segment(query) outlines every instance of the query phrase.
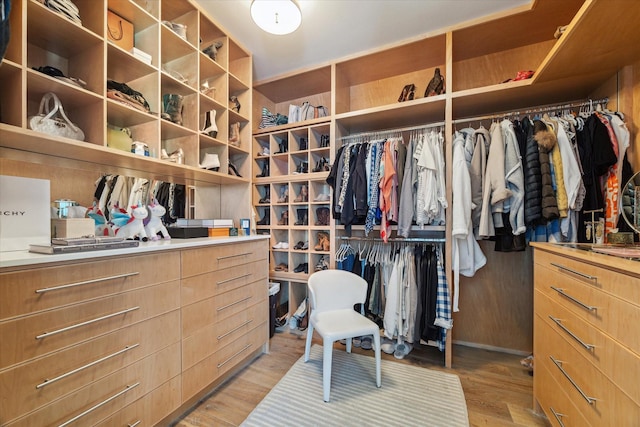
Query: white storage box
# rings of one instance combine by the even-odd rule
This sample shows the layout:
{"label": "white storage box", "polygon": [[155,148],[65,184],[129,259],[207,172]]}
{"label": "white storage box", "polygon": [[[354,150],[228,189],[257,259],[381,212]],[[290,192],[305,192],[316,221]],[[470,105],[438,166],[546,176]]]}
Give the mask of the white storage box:
{"label": "white storage box", "polygon": [[50,195],[50,181],[47,180],[0,175],[0,252],[28,250],[30,244],[50,245],[51,234]]}
{"label": "white storage box", "polygon": [[95,221],[90,218],[55,218],[51,220],[52,228],[51,226],[52,237],[57,238],[75,238],[91,236],[95,236]]}

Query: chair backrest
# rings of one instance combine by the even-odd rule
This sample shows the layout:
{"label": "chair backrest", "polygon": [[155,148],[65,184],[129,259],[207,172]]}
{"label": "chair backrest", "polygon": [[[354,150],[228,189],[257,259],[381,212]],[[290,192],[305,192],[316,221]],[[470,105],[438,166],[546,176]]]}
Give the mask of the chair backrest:
{"label": "chair backrest", "polygon": [[355,304],[361,304],[365,302],[368,284],[364,279],[353,273],[343,270],[322,270],[312,274],[308,279],[309,299],[312,309],[318,312],[335,310],[340,309],[353,309]]}

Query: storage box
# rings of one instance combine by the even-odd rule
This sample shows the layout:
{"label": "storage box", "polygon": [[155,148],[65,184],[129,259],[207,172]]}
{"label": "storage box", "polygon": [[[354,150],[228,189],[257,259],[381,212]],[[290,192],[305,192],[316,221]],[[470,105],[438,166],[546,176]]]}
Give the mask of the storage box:
{"label": "storage box", "polygon": [[208,237],[208,228],[204,227],[167,227],[168,232],[172,238],[191,238]]}
{"label": "storage box", "polygon": [[39,179],[8,176],[0,176],[0,192],[1,198],[0,221],[0,252],[28,250],[31,244],[50,245],[51,233],[50,181]]}
{"label": "storage box", "polygon": [[228,228],[208,228],[208,237],[229,237],[230,235],[230,229]]}
{"label": "storage box", "polygon": [[128,52],[131,51],[134,45],[134,35],[132,23],[126,20],[109,10],[108,11],[107,34],[108,40]]}
{"label": "storage box", "polygon": [[73,238],[89,236],[95,236],[95,221],[90,218],[66,218],[64,219],[51,219],[51,237],[58,238]]}

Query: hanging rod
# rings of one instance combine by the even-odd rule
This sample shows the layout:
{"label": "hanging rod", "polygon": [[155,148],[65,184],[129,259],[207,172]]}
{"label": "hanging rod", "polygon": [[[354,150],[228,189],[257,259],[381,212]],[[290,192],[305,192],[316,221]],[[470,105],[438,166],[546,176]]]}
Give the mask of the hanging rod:
{"label": "hanging rod", "polygon": [[[426,242],[435,243],[445,243],[447,239],[443,238],[397,238],[388,238],[386,242],[415,242],[422,243]],[[372,237],[348,236],[339,236],[339,240],[352,240],[361,241],[380,242],[384,242],[384,239],[380,238]]]}
{"label": "hanging rod", "polygon": [[463,123],[475,121],[490,120],[511,116],[518,116],[522,114],[530,114],[538,112],[554,111],[558,110],[602,104],[607,104],[610,98],[607,97],[596,100],[577,101],[561,104],[549,104],[533,107],[520,112],[521,111],[514,111],[495,113],[490,115],[452,120],[453,124]]}
{"label": "hanging rod", "polygon": [[425,130],[445,125],[445,121],[423,125],[407,127],[381,130],[366,132],[344,136],[339,138],[339,140],[353,139],[366,136],[371,136],[388,133],[395,133],[416,130]]}

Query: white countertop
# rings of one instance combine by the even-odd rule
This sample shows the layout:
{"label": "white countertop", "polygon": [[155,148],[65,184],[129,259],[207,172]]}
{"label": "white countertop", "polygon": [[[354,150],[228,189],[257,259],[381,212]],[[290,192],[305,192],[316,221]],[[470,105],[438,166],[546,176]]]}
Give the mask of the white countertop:
{"label": "white countertop", "polygon": [[268,239],[270,235],[251,235],[249,236],[200,238],[182,239],[176,239],[141,242],[139,247],[81,252],[77,252],[66,254],[45,254],[31,253],[27,251],[0,252],[0,268],[19,267],[49,263],[64,262],[122,255],[135,255],[160,251],[186,249],[215,245],[241,242],[264,239]]}

